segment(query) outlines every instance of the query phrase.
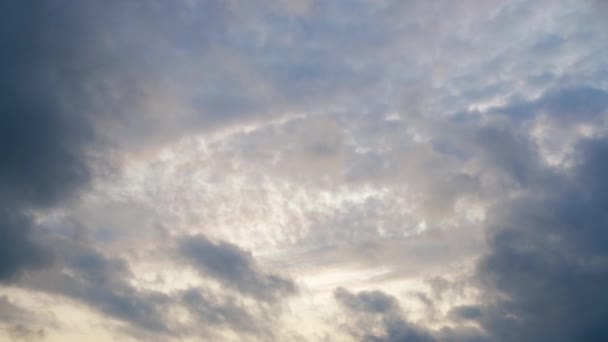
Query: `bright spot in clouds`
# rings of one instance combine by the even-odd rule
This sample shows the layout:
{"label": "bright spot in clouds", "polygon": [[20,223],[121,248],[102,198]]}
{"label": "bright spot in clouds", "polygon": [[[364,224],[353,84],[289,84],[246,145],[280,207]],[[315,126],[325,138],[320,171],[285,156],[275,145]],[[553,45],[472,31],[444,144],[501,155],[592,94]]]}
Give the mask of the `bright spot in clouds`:
{"label": "bright spot in clouds", "polygon": [[608,341],[605,318],[608,314],[608,195],[608,89],[606,4],[602,1],[549,0],[377,1],[263,0],[87,1],[45,0],[2,4],[0,43],[7,53],[1,58],[0,133],[0,341],[306,341],[461,342]]}

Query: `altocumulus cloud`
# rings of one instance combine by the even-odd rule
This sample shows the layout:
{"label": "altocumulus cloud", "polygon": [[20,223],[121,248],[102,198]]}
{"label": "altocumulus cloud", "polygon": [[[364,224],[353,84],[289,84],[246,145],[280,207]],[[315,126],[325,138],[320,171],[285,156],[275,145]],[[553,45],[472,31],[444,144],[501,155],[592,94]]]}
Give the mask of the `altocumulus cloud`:
{"label": "altocumulus cloud", "polygon": [[[127,67],[134,82],[139,81],[135,64],[126,63],[126,51],[117,52],[123,42],[120,38],[107,45],[102,42],[105,29],[110,29],[112,20],[120,20],[121,11],[143,10],[145,21],[161,12],[153,6],[113,2],[105,4],[90,2],[76,4],[63,1],[25,2],[3,3],[0,42],[4,51],[0,63],[3,76],[0,100],[2,119],[0,132],[0,281],[11,284],[77,299],[106,314],[133,324],[138,329],[160,333],[174,332],[162,311],[183,298],[199,298],[198,310],[223,311],[212,316],[200,318],[213,323],[221,316],[223,321],[248,321],[247,314],[235,304],[206,304],[191,291],[189,295],[170,297],[163,293],[138,289],[129,283],[132,273],[126,260],[106,256],[88,243],[55,236],[37,226],[34,213],[55,208],[78,197],[81,191],[89,185],[92,177],[91,164],[106,144],[107,132],[98,133],[98,129],[112,127],[112,119],[127,123],[137,119],[124,113],[128,100],[113,98],[108,87],[125,87],[125,79],[112,79],[116,84],[106,84],[102,78],[115,76],[117,71]],[[292,283],[280,277],[255,278],[264,284],[251,284],[254,295],[270,300],[275,291],[293,291]],[[29,335],[29,328],[18,321],[20,309],[5,301],[1,308],[3,321],[11,324],[11,335]],[[30,334],[35,337],[44,335],[41,330]],[[195,307],[196,301],[188,301],[188,306]],[[253,322],[245,323],[252,329]]]}
{"label": "altocumulus cloud", "polygon": [[276,1],[111,1],[23,0],[0,4],[0,273],[0,339],[62,341],[81,338],[158,341],[185,340],[456,342],[607,341],[608,300],[608,90],[606,5],[601,1],[466,0],[461,2],[280,0]]}
{"label": "altocumulus cloud", "polygon": [[[511,186],[524,187],[513,198],[499,199],[487,213],[488,252],[481,256],[474,277],[483,295],[483,302],[479,305],[456,306],[448,314],[458,322],[477,322],[482,329],[477,336],[459,336],[457,340],[534,341],[540,340],[573,341],[578,340],[601,341],[607,338],[607,332],[603,322],[606,312],[604,304],[608,297],[604,289],[608,272],[606,238],[606,157],[608,142],[603,132],[608,106],[608,94],[598,89],[582,88],[550,90],[538,100],[505,108],[496,108],[497,112],[506,113],[511,123],[505,132],[512,137],[498,147],[480,140],[479,146],[484,149],[501,148],[502,153],[493,152],[496,158],[505,158],[499,163],[490,161],[490,172],[505,175],[514,182]],[[456,337],[441,335],[449,330],[430,331],[408,322],[399,316],[395,317],[396,300],[376,291],[352,294],[341,288],[336,290],[335,297],[349,312],[381,315],[379,327],[371,327],[357,333],[360,340],[389,341],[444,341]],[[570,150],[567,166],[552,168],[543,165],[538,148],[520,120],[544,120],[546,115],[554,125],[569,127],[590,122],[602,132],[592,139],[580,135]],[[517,167],[519,158],[529,158],[524,168]],[[512,148],[518,148],[518,153],[504,153]],[[368,336],[374,331],[381,331],[378,335]]]}

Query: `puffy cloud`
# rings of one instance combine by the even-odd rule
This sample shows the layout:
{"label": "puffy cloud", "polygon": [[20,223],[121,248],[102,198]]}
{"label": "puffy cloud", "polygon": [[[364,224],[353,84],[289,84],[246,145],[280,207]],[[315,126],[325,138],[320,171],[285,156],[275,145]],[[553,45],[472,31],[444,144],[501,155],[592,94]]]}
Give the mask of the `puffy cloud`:
{"label": "puffy cloud", "polygon": [[336,300],[348,309],[357,312],[357,311],[371,313],[388,313],[399,309],[399,305],[395,298],[385,294],[380,291],[362,292],[356,294],[356,295],[343,288],[337,288],[334,292],[334,296]]}
{"label": "puffy cloud", "polygon": [[179,250],[192,266],[204,274],[215,278],[226,286],[234,288],[242,293],[264,301],[275,301],[296,292],[296,286],[292,281],[273,274],[268,274],[260,270],[251,254],[242,250],[233,244],[222,242],[213,242],[201,235],[182,238],[179,242]]}
{"label": "puffy cloud", "polygon": [[409,321],[403,313],[397,298],[377,290],[352,293],[343,288],[337,288],[334,292],[334,298],[344,309],[346,315],[344,327],[357,341],[376,342],[401,342],[410,341],[414,342],[455,341],[465,342],[482,341],[489,341],[488,337],[478,329],[471,327],[461,327],[456,329],[445,327],[438,331],[431,330],[422,325]]}
{"label": "puffy cloud", "polygon": [[256,317],[252,316],[247,310],[235,303],[235,299],[228,297],[219,299],[198,289],[190,289],[182,294],[182,301],[191,313],[193,313],[197,321],[204,322],[209,325],[226,325],[235,331],[250,334],[260,333],[261,327]]}
{"label": "puffy cloud", "polygon": [[159,334],[165,334],[169,332],[171,327],[165,311],[171,304],[171,297],[163,293],[138,289],[131,284],[132,274],[127,262],[119,258],[107,257],[86,243],[67,239],[57,239],[49,242],[53,247],[58,257],[55,267],[42,271],[30,274],[21,280],[22,284],[32,289],[62,296],[80,301],[88,305],[92,308],[110,316],[129,323],[142,330]]}
{"label": "puffy cloud", "polygon": [[[201,286],[188,284],[185,288],[169,291],[137,285],[135,276],[128,260],[114,256],[107,256],[86,241],[68,238],[54,238],[47,242],[58,256],[54,267],[29,274],[20,279],[20,286],[60,297],[59,301],[74,300],[86,305],[91,309],[120,323],[109,328],[115,333],[126,334],[138,339],[161,340],[194,335],[221,338],[227,333],[247,334],[253,338],[267,338],[275,334],[272,324],[283,308],[274,305],[281,297],[293,294],[295,286],[290,280],[262,273],[255,264],[251,256],[234,246],[227,244],[213,245],[206,251],[196,250],[200,255],[192,262],[204,263],[210,269],[203,276],[210,275],[235,292],[207,287],[205,282]],[[12,315],[14,322],[21,323],[24,317]],[[247,297],[252,297],[254,301],[247,301]],[[165,255],[170,256],[170,252],[166,250]],[[202,236],[195,242],[201,242]]]}
{"label": "puffy cloud", "polygon": [[606,298],[603,288],[606,281],[606,255],[604,226],[606,209],[605,182],[603,174],[606,156],[606,143],[603,139],[598,141],[584,141],[577,150],[583,161],[567,174],[537,191],[528,193],[500,204],[490,213],[492,232],[489,241],[490,252],[481,260],[479,275],[486,285],[488,293],[493,299],[486,314],[481,317],[482,324],[501,341],[528,341],[542,339],[565,341],[576,339],[599,341],[607,337],[602,321]]}
{"label": "puffy cloud", "polygon": [[[365,341],[472,341],[599,340],[607,338],[601,325],[605,266],[605,171],[608,101],[606,84],[604,7],[597,1],[525,1],[401,2],[245,1],[103,2],[52,0],[1,5],[0,43],[7,52],[0,60],[4,82],[0,86],[0,283],[10,299],[10,286],[48,295],[63,303],[78,303],[119,325],[107,328],[123,338],[171,340],[192,338],[272,340],[330,336],[335,327],[325,319],[328,311],[339,310],[347,337]],[[53,329],[29,323],[31,316],[8,300],[0,301],[0,318],[14,338],[53,337]],[[410,315],[408,298],[387,295],[413,292],[424,308]],[[379,290],[354,292],[343,289],[352,286]]]}
{"label": "puffy cloud", "polygon": [[[604,121],[606,116],[605,91],[583,87],[549,90],[537,99],[488,110],[488,114],[499,115],[485,123],[467,122],[455,124],[453,132],[475,133],[452,145],[469,151],[474,147],[471,159],[483,177],[505,176],[513,182],[503,190],[514,191],[511,196],[492,194],[494,203],[486,213],[483,223],[487,230],[489,251],[481,257],[474,277],[481,291],[480,304],[455,306],[447,312],[447,317],[455,320],[457,327],[434,331],[407,321],[399,312],[395,299],[377,292],[350,293],[343,289],[336,290],[334,296],[348,312],[359,313],[351,318],[359,323],[348,327],[351,334],[361,340],[396,341],[423,340],[434,341],[469,340],[524,341],[547,340],[566,341],[580,339],[599,341],[607,337],[601,321],[605,314],[602,303],[604,299],[605,249],[603,226],[606,200],[604,175],[606,146]],[[567,162],[556,166],[543,159],[542,141],[534,139],[534,125],[540,121],[567,129]],[[573,126],[591,124],[595,130],[591,136],[570,130]],[[470,323],[479,324],[483,330],[471,335]]]}

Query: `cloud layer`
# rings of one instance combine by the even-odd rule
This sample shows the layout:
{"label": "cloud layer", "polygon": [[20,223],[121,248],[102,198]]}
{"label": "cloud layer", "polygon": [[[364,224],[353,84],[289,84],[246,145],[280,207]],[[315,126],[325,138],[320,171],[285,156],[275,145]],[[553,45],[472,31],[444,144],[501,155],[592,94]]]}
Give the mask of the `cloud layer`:
{"label": "cloud layer", "polygon": [[6,52],[1,58],[0,111],[0,339],[38,341],[107,340],[186,341],[423,341],[450,342],[605,341],[608,275],[607,225],[608,89],[606,7],[601,1],[378,1],[328,2],[313,0],[248,1],[184,0],[168,2],[47,0],[1,4],[0,44]]}

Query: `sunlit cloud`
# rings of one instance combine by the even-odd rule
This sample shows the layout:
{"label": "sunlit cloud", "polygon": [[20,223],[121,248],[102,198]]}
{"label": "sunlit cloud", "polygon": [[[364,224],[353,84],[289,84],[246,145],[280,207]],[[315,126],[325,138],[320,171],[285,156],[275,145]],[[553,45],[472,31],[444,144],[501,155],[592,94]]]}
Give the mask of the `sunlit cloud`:
{"label": "sunlit cloud", "polygon": [[91,1],[47,0],[4,4],[0,29],[2,84],[0,134],[0,339],[32,341],[424,341],[451,342],[604,341],[608,277],[606,169],[608,123],[607,8],[602,1],[549,0],[381,1],[268,0]]}

